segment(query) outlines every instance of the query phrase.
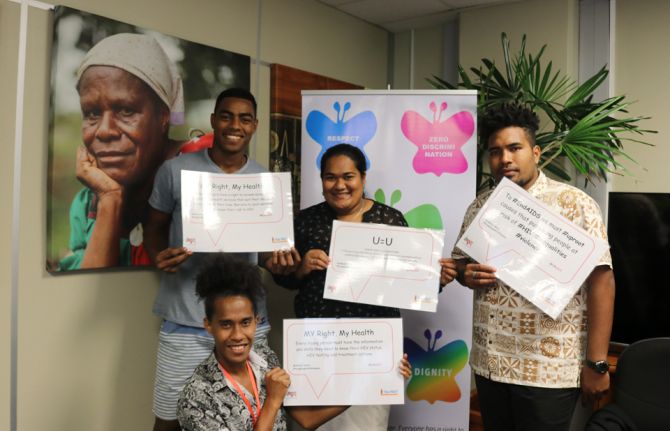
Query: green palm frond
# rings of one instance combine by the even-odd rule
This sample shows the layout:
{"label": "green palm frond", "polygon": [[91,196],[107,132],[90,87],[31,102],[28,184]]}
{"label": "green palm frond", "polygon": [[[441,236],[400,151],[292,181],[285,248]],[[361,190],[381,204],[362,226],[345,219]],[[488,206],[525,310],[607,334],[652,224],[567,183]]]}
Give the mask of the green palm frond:
{"label": "green palm frond", "polygon": [[[559,70],[555,70],[551,60],[544,66],[542,57],[546,48],[545,44],[536,54],[526,53],[526,35],[522,37],[520,49],[513,55],[510,50],[510,41],[506,34],[501,33],[504,68],[499,68],[492,60],[484,58],[480,67],[471,67],[468,72],[460,65],[458,71],[459,82],[454,84],[435,76],[427,81],[435,88],[452,89],[464,88],[478,91],[478,110],[481,112],[492,106],[513,101],[523,104],[537,113],[543,113],[551,122],[550,131],[538,133],[536,139],[538,145],[542,148],[541,167],[561,179],[570,180],[570,175],[563,165],[566,159],[588,182],[598,178],[607,181],[607,173],[626,174],[626,169],[619,160],[635,161],[624,152],[624,142],[651,145],[640,138],[646,133],[657,133],[640,127],[638,123],[650,117],[628,115],[627,107],[631,104],[622,96],[612,97],[600,102],[593,102],[593,93],[607,79],[609,72],[605,66],[580,85]],[[478,146],[477,175],[478,191],[493,186],[492,176],[483,172],[482,164],[485,154],[485,146],[480,142]]]}

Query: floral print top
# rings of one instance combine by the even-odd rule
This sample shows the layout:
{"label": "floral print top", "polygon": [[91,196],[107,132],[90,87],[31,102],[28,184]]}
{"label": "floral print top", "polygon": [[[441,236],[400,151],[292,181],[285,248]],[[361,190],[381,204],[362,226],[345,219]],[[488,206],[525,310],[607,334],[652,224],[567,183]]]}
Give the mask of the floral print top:
{"label": "floral print top", "polygon": [[[187,382],[180,396],[178,403],[177,417],[183,430],[188,431],[253,431],[253,425],[250,413],[244,401],[234,388],[233,384],[226,379],[219,368],[213,352],[209,357],[196,368],[193,375]],[[249,361],[256,379],[261,405],[266,399],[265,375],[269,370],[280,366],[277,356],[269,347],[256,344],[250,354]],[[287,431],[285,412],[283,408],[278,411],[273,427],[273,431]],[[254,396],[241,386],[254,411],[258,411]]]}

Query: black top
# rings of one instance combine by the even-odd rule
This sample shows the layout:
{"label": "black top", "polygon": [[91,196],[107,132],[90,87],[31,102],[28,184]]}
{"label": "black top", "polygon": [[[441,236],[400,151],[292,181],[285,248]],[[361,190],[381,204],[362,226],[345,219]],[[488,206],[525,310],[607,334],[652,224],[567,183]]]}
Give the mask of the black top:
{"label": "black top", "polygon": [[[400,311],[396,308],[386,307],[325,299],[323,297],[326,274],[326,270],[315,270],[300,280],[296,279],[293,275],[285,276],[275,276],[275,281],[279,284],[290,289],[299,289],[294,304],[295,313],[298,318],[319,317],[339,317],[344,318],[367,317],[400,317]],[[337,215],[325,201],[301,211],[295,219],[295,247],[303,258],[310,249],[320,249],[329,253],[333,221],[337,219]],[[374,223],[398,226],[409,226],[400,211],[374,201],[372,207],[363,214],[362,223]]]}

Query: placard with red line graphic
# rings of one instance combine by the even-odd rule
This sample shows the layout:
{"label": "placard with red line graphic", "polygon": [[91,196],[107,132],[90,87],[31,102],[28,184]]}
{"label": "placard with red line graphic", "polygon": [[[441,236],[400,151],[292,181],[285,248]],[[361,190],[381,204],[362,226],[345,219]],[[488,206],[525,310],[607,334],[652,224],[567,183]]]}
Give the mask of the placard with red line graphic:
{"label": "placard with red line graphic", "polygon": [[183,170],[181,174],[181,200],[183,232],[183,246],[194,252],[246,252],[269,251],[290,248],[294,243],[290,173],[237,174],[233,175],[209,173]]}
{"label": "placard with red line graphic", "polygon": [[323,298],[432,312],[436,311],[438,300],[440,267],[439,262],[443,248],[444,232],[430,229],[422,229],[376,224],[343,222],[334,220],[329,254],[331,261],[327,271]]}
{"label": "placard with red line graphic", "polygon": [[369,319],[352,318],[348,319],[284,319],[283,366],[291,376],[291,383],[284,401],[285,406],[308,405],[375,405],[404,403],[404,380],[398,369],[402,357],[403,339],[402,319]]}
{"label": "placard with red line graphic", "polygon": [[555,320],[608,249],[608,244],[600,238],[593,237],[574,223],[559,214],[507,178],[503,178],[456,245],[477,262],[494,266],[497,270],[496,276]]}

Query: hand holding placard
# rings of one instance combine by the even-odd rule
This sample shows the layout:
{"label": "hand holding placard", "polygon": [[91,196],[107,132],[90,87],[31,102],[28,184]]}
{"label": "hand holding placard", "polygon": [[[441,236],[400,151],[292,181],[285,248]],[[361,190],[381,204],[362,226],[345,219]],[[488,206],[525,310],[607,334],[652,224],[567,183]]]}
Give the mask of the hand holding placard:
{"label": "hand holding placard", "polygon": [[443,243],[444,232],[440,231],[376,224],[343,222],[334,220],[329,254],[330,262],[327,272],[323,298],[434,312],[437,306],[440,274],[440,260]]}
{"label": "hand holding placard", "polygon": [[591,236],[578,226],[553,211],[510,180],[503,178],[456,245],[479,263],[484,263],[497,268],[496,276],[554,319],[558,316],[607,249],[606,241]]}
{"label": "hand holding placard", "polygon": [[234,175],[209,173],[183,170],[181,174],[181,200],[184,246],[194,252],[245,252],[268,251],[290,248],[293,244],[292,198],[291,199],[290,173],[238,174]]}
{"label": "hand holding placard", "polygon": [[291,375],[291,384],[284,405],[338,405],[361,404],[403,404],[403,379],[397,367],[402,354],[402,319],[301,319],[303,320],[284,320],[284,367]]}

